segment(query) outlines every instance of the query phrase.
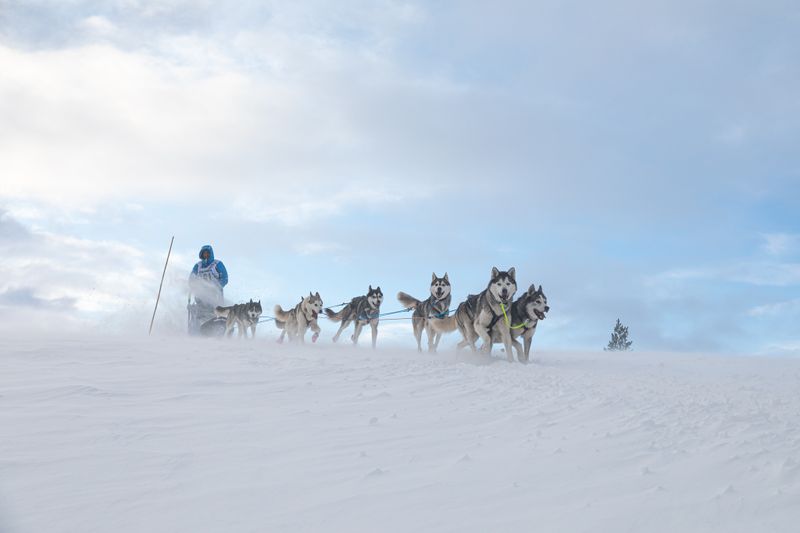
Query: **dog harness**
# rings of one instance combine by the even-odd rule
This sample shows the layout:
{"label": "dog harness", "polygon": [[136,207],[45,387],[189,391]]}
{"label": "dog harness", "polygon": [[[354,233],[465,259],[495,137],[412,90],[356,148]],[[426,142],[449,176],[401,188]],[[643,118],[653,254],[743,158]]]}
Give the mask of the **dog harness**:
{"label": "dog harness", "polygon": [[492,306],[488,306],[488,310],[492,315],[492,319],[487,327],[487,333],[488,331],[491,335],[491,332],[493,328],[497,323],[500,319],[502,315],[497,315],[491,307]]}
{"label": "dog harness", "polygon": [[[522,329],[523,334],[529,329],[533,329],[538,321],[538,319],[534,320],[532,325],[528,326],[527,324],[529,319],[524,319],[519,323],[515,325],[512,325],[508,318],[508,314],[506,314],[505,308],[501,303],[501,308],[503,311],[503,315],[507,324],[511,330],[515,330]],[[510,314],[512,318],[518,318],[518,303],[522,301],[520,299],[518,302],[514,302],[509,310],[509,314]]]}
{"label": "dog harness", "polygon": [[[468,296],[465,302],[460,305],[466,305],[466,310],[469,317],[470,321],[474,321],[475,317],[475,309],[480,295],[468,295]],[[497,315],[492,309],[491,307],[488,307],[489,311],[492,315],[492,319],[490,323],[487,328],[487,332],[491,333],[492,329],[500,319],[502,315]]]}
{"label": "dog harness", "polygon": [[359,321],[377,319],[380,315],[380,309],[370,309],[368,298],[365,296],[361,296],[353,299],[351,302],[354,308],[354,314]]}
{"label": "dog harness", "polygon": [[378,309],[377,309],[372,312],[366,311],[359,315],[358,320],[370,320],[379,318],[380,314]]}
{"label": "dog harness", "polygon": [[490,311],[492,315],[492,319],[491,321],[487,327],[487,330],[490,334],[495,324],[500,320],[501,316],[497,314],[489,307],[489,311]]}
{"label": "dog harness", "polygon": [[[449,316],[450,311],[447,307],[447,302],[445,301],[448,297],[446,296],[443,298],[435,300],[433,296],[430,296],[427,301],[428,305],[431,310],[431,315],[427,318],[433,318],[442,319]],[[444,304],[445,309],[441,311],[436,308]]]}

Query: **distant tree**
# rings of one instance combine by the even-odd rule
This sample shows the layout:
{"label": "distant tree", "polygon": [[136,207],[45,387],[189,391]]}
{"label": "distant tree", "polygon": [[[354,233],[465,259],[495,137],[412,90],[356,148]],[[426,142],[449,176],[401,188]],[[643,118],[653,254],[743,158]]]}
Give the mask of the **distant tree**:
{"label": "distant tree", "polygon": [[624,326],[618,318],[610,339],[608,345],[603,349],[606,351],[627,351],[631,349],[632,341],[628,341],[628,327]]}

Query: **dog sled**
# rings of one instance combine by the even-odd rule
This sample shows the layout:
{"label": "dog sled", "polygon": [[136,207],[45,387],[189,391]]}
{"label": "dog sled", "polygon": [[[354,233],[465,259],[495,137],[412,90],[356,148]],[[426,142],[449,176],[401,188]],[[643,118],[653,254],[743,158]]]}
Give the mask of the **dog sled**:
{"label": "dog sled", "polygon": [[225,334],[226,326],[226,319],[216,316],[214,312],[214,306],[198,300],[190,295],[187,304],[187,325],[189,335],[207,337],[221,337]]}

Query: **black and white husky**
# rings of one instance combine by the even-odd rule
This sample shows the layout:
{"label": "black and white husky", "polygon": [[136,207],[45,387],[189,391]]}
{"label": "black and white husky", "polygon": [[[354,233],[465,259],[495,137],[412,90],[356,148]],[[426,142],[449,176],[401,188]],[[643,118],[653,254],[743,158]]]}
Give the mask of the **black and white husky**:
{"label": "black and white husky", "polygon": [[288,311],[284,311],[280,305],[275,305],[274,310],[276,327],[283,329],[280,337],[279,342],[283,341],[285,334],[291,342],[296,340],[301,343],[305,343],[305,335],[309,328],[313,331],[312,342],[316,342],[319,336],[321,330],[318,324],[318,317],[323,307],[323,302],[318,292],[313,295],[310,291],[308,297],[302,297],[300,302],[292,309]]}
{"label": "black and white husky", "polygon": [[251,329],[251,337],[255,337],[256,326],[262,313],[262,308],[260,300],[254,303],[252,299],[249,302],[226,307],[218,306],[215,309],[215,316],[226,319],[225,334],[230,337],[233,333],[234,324],[238,329],[238,337],[247,336],[246,329]]}
{"label": "black and white husky", "polygon": [[507,271],[500,271],[494,266],[489,283],[485,290],[476,295],[469,295],[466,301],[462,302],[452,316],[441,319],[432,319],[431,323],[434,329],[439,332],[446,332],[453,331],[457,328],[462,333],[463,341],[459,346],[469,346],[474,352],[476,348],[475,344],[479,337],[483,342],[481,351],[490,354],[492,346],[492,336],[496,333],[504,346],[509,360],[513,362],[512,341],[510,326],[504,319],[504,309],[507,315],[517,288],[515,277],[515,268],[511,268]]}
{"label": "black and white husky", "polygon": [[[538,289],[533,283],[512,305],[508,316],[513,344],[520,362],[528,362],[532,342],[539,320],[544,320],[549,309],[547,298],[540,285]],[[502,342],[502,336],[497,328],[492,329],[492,342]],[[517,338],[523,336],[524,344],[524,350]]]}
{"label": "black and white husky", "polygon": [[367,295],[355,297],[338,312],[336,312],[326,307],[325,312],[329,319],[335,322],[341,322],[339,329],[333,338],[333,342],[337,342],[343,330],[349,326],[351,322],[355,322],[355,329],[351,339],[353,344],[357,344],[362,329],[365,325],[370,324],[372,331],[372,348],[376,347],[380,310],[380,306],[383,300],[383,294],[380,287],[373,289],[370,284]]}
{"label": "black and white husky", "polygon": [[421,343],[423,330],[427,332],[428,344],[428,351],[435,352],[442,334],[434,330],[430,322],[431,319],[443,318],[449,314],[448,312],[451,301],[451,286],[447,272],[440,278],[433,272],[430,288],[430,296],[422,302],[404,292],[398,292],[397,298],[406,309],[414,309],[412,320],[413,329],[419,352],[423,351]]}

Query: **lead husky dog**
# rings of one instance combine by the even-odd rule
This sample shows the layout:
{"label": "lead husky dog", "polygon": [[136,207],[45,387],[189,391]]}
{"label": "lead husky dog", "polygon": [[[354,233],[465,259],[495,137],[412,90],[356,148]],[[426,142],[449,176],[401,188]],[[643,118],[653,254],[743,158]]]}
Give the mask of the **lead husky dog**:
{"label": "lead husky dog", "polygon": [[[547,299],[540,284],[538,290],[533,283],[512,305],[508,315],[513,344],[520,362],[528,362],[533,337],[539,320],[544,320],[550,309],[547,303]],[[503,342],[500,333],[496,327],[492,331],[492,342]],[[524,352],[522,344],[516,339],[521,336],[524,340]]]}
{"label": "lead husky dog", "polygon": [[436,318],[440,319],[449,315],[449,308],[451,301],[451,287],[447,272],[440,278],[433,272],[430,288],[430,297],[423,301],[418,300],[404,292],[399,292],[397,298],[406,309],[415,309],[412,318],[413,329],[418,347],[418,351],[422,351],[421,339],[423,330],[427,331],[428,345],[428,352],[436,352],[442,333],[435,331],[429,320]]}
{"label": "lead husky dog", "polygon": [[372,347],[376,348],[378,326],[380,311],[380,306],[383,300],[383,294],[380,287],[373,289],[370,284],[367,295],[355,297],[337,313],[328,308],[324,310],[329,319],[335,322],[341,322],[339,329],[333,338],[333,342],[337,342],[343,330],[349,326],[351,322],[355,322],[355,328],[354,333],[351,337],[353,344],[357,344],[362,328],[367,324],[371,325],[372,333]]}
{"label": "lead husky dog", "polygon": [[251,337],[255,338],[255,332],[262,310],[261,301],[255,302],[251,299],[249,302],[226,307],[218,306],[215,309],[215,317],[226,318],[225,334],[230,337],[233,333],[234,324],[238,326],[238,337],[247,337],[246,329],[251,329]]}
{"label": "lead husky dog", "polygon": [[485,354],[490,354],[492,346],[492,336],[496,330],[498,337],[503,343],[509,360],[513,362],[512,341],[509,325],[503,318],[503,311],[509,309],[517,288],[515,278],[515,268],[511,268],[505,272],[493,267],[489,284],[485,290],[476,295],[469,295],[466,301],[459,305],[454,315],[443,319],[435,319],[431,321],[434,329],[439,332],[445,332],[454,331],[457,327],[462,334],[463,340],[459,347],[469,345],[474,352],[476,348],[475,343],[479,337],[483,342],[481,349]]}
{"label": "lead husky dog", "polygon": [[318,316],[323,307],[323,302],[318,292],[313,295],[310,291],[308,297],[302,297],[300,302],[292,309],[288,311],[284,311],[280,305],[275,305],[274,310],[276,327],[283,329],[280,337],[279,342],[283,341],[285,335],[288,335],[289,341],[299,340],[300,343],[305,343],[305,334],[309,328],[313,331],[312,342],[316,342],[319,336],[321,330],[318,324]]}

